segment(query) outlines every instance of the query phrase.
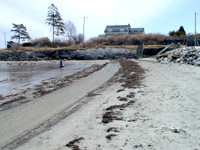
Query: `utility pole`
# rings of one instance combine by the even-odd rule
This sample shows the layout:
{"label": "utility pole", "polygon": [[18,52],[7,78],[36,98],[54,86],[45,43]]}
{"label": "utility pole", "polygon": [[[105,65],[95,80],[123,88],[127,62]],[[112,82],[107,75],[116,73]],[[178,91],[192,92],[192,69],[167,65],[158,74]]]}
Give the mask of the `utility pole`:
{"label": "utility pole", "polygon": [[85,19],[89,17],[84,17],[83,24],[83,42],[85,39]]}
{"label": "utility pole", "polygon": [[197,43],[196,30],[196,11],[195,14],[195,29],[194,42],[195,42],[194,44],[196,47]]}
{"label": "utility pole", "polygon": [[84,16],[83,25],[83,42],[85,39],[84,33],[85,31],[85,18]]}

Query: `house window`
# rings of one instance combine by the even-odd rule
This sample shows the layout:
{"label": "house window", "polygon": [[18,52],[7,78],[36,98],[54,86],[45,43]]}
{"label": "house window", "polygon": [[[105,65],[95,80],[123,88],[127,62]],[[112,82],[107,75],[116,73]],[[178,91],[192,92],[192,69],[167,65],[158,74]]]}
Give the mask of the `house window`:
{"label": "house window", "polygon": [[120,32],[120,29],[112,29],[112,32]]}

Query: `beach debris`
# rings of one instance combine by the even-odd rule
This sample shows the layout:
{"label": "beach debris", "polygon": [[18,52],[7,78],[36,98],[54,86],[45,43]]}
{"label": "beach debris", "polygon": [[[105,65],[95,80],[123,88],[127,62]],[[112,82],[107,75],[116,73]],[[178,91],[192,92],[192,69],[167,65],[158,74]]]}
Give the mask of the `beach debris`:
{"label": "beach debris", "polygon": [[82,137],[79,138],[75,139],[71,141],[67,144],[64,146],[71,148],[73,149],[71,150],[80,150],[79,146],[74,143],[80,143],[78,142],[85,139]]}
{"label": "beach debris", "polygon": [[126,122],[133,122],[137,121],[137,119],[130,119]]}
{"label": "beach debris", "polygon": [[110,134],[106,136],[106,139],[111,140],[113,139],[111,138],[118,135],[115,134]]}
{"label": "beach debris", "polygon": [[116,91],[118,93],[124,91],[124,89],[120,89]]}
{"label": "beach debris", "polygon": [[[121,68],[119,72],[120,75],[121,73],[121,79],[119,81],[124,84],[120,85],[124,88],[128,88],[128,89],[140,87],[141,85],[141,81],[143,78],[144,71],[136,62],[125,60],[121,60],[120,63],[122,67]],[[132,72],[136,72],[134,74],[130,73]]]}
{"label": "beach debris", "polygon": [[0,104],[0,108],[1,107],[5,105],[11,104],[20,100],[20,101],[25,100],[26,100],[26,97],[24,96],[19,96],[17,97],[16,97],[12,99],[10,101],[2,102],[4,103]]}
{"label": "beach debris", "polygon": [[132,92],[130,93],[125,97],[130,98],[132,98],[136,95],[134,94],[136,93]]}
{"label": "beach debris", "polygon": [[127,101],[129,100],[125,97],[119,97],[121,96],[117,97],[119,100],[120,101]]}
{"label": "beach debris", "polygon": [[132,100],[126,103],[124,103],[120,105],[114,105],[107,108],[106,109],[106,110],[110,110],[119,109],[125,108],[133,104],[134,103],[136,102],[133,100]]}
{"label": "beach debris", "polygon": [[114,120],[123,120],[123,119],[122,117],[118,117],[117,115],[121,115],[121,112],[120,111],[116,111],[116,112],[110,110],[112,110],[117,109],[122,110],[130,105],[131,105],[136,102],[134,101],[136,100],[132,100],[128,102],[120,105],[114,105],[107,108],[106,107],[106,111],[109,111],[104,113],[106,114],[103,115],[102,123],[108,123],[113,121]]}
{"label": "beach debris", "polygon": [[188,64],[193,65],[200,66],[200,47],[183,47],[185,48],[180,48],[170,51],[167,52],[160,55],[158,55],[156,56],[157,62],[166,63],[173,63]]}
{"label": "beach debris", "polygon": [[[116,92],[119,92],[123,91],[127,88],[136,88],[141,86],[141,81],[143,78],[144,70],[135,62],[127,60],[120,60],[121,68],[117,74],[121,76],[120,77],[119,82],[122,83],[122,87],[124,87]],[[131,100],[129,101],[128,100],[128,98],[134,97],[134,92],[133,92],[129,94],[128,97],[119,97],[117,98],[121,101],[128,101],[125,103],[118,105],[112,105],[105,109],[106,111],[103,115],[102,119],[102,123],[104,124],[112,122],[114,120],[123,120],[122,116],[121,118],[122,110],[136,102],[134,101],[136,100]],[[118,111],[113,111],[113,110],[117,110]]]}
{"label": "beach debris", "polygon": [[175,133],[180,133],[180,130],[176,129],[172,129],[172,132]]}
{"label": "beach debris", "polygon": [[118,128],[116,127],[112,127],[108,129],[107,128],[107,132],[119,132]]}
{"label": "beach debris", "polygon": [[110,112],[105,112],[105,114],[103,116],[102,123],[106,124],[112,122],[114,120],[123,120],[123,118],[122,117],[118,117],[117,115],[121,115],[121,112],[117,111],[118,112],[108,111]]}
{"label": "beach debris", "polygon": [[180,129],[174,128],[176,129],[172,129],[170,130],[174,133],[186,133],[186,131],[182,129]]}
{"label": "beach debris", "polygon": [[[175,46],[175,44],[173,43],[169,45],[162,50],[157,54],[157,56],[165,52],[171,47]],[[180,43],[179,42],[179,44],[180,44]],[[179,45],[179,47],[180,47],[180,46]]]}
{"label": "beach debris", "polygon": [[141,144],[137,144],[139,145],[135,145],[134,148],[143,148],[143,145]]}
{"label": "beach debris", "polygon": [[150,144],[146,145],[149,147],[153,147],[154,146]]}
{"label": "beach debris", "polygon": [[[144,71],[136,62],[125,60],[121,60],[120,63],[122,67],[121,68],[117,74],[120,77],[115,80],[118,81],[122,84],[122,88],[116,91],[117,93],[120,92],[127,90],[125,89],[139,88],[142,84],[141,85],[141,81],[143,78]],[[105,124],[106,124],[111,123],[108,125],[113,124],[110,122],[116,121],[114,120],[121,121],[127,121],[127,118],[126,120],[124,119],[129,117],[123,117],[123,112],[125,109],[127,107],[134,104],[137,101],[135,100],[130,100],[136,95],[134,94],[136,93],[132,92],[130,93],[124,97],[116,97],[120,100],[118,101],[117,101],[116,105],[112,105],[106,108],[102,118],[102,123]],[[111,141],[113,137],[117,136],[117,134],[112,134],[115,133],[121,132],[121,127],[111,127],[106,130],[107,133],[111,133],[106,136],[107,141]],[[123,146],[124,148],[127,144],[128,139]],[[128,121],[136,121],[136,119],[131,119]],[[120,103],[119,105],[119,101],[121,101]],[[128,125],[125,126],[128,127]],[[123,104],[122,102],[123,100]]]}
{"label": "beach debris", "polygon": [[91,93],[93,92],[89,93],[88,93],[87,97],[93,97],[98,96],[103,94]]}

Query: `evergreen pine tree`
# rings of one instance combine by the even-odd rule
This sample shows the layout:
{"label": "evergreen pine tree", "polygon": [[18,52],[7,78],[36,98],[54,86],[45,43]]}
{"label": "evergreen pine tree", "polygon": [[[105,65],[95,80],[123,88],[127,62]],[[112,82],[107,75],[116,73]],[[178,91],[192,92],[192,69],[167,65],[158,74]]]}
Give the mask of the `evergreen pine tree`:
{"label": "evergreen pine tree", "polygon": [[170,31],[169,34],[171,36],[185,36],[186,34],[186,33],[183,26],[180,26],[179,30],[177,31]]}
{"label": "evergreen pine tree", "polygon": [[15,39],[18,40],[19,45],[20,43],[21,38],[24,42],[25,39],[31,39],[27,31],[26,27],[22,24],[14,24],[13,22],[13,28],[14,29],[10,30],[16,34],[12,36],[11,39],[11,40]]}
{"label": "evergreen pine tree", "polygon": [[46,22],[46,24],[50,25],[51,27],[52,25],[53,31],[53,44],[54,42],[54,35],[58,36],[60,35],[64,35],[65,31],[64,22],[63,24],[63,19],[61,17],[60,13],[58,11],[57,7],[53,4],[51,4],[48,8],[48,10],[49,8],[47,17]]}
{"label": "evergreen pine tree", "polygon": [[183,35],[186,35],[186,33],[183,26],[181,26],[178,31],[179,32]]}

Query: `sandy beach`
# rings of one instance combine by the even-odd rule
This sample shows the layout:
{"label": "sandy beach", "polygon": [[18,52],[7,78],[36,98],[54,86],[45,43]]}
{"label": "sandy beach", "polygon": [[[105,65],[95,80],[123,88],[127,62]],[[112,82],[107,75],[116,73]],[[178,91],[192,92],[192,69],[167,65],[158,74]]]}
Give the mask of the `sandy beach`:
{"label": "sandy beach", "polygon": [[[60,150],[77,150],[81,149],[88,150],[101,150],[120,149],[124,150],[137,149],[147,149],[158,150],[163,149],[178,150],[176,149],[186,150],[190,149],[195,150],[200,149],[200,137],[199,133],[200,129],[200,114],[199,110],[200,106],[199,98],[200,96],[199,91],[200,87],[199,80],[200,69],[196,66],[176,64],[162,64],[143,59],[144,60],[123,60],[119,62],[111,63],[98,72],[69,86],[46,95],[40,98],[35,102],[30,102],[8,110],[9,112],[3,111],[0,113],[1,127],[6,130],[1,130],[1,145],[7,143],[2,149],[9,149],[7,148],[22,150],[43,150],[47,149]],[[1,124],[3,120],[9,120],[9,113],[16,114],[19,110],[23,110],[27,117],[22,117],[21,120],[27,120],[25,125],[19,120],[13,122],[14,118],[10,118],[10,122]],[[63,104],[67,95],[68,97],[71,89],[71,104]],[[47,114],[38,118],[32,114]],[[23,125],[28,129],[19,131]],[[55,107],[45,108],[50,104]],[[80,89],[84,84],[84,90]],[[35,109],[29,109],[29,107],[35,107]],[[44,126],[40,125],[45,122]],[[14,123],[18,123],[17,127]],[[77,92],[73,93],[75,89]],[[35,113],[30,112],[35,111]]]}

